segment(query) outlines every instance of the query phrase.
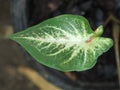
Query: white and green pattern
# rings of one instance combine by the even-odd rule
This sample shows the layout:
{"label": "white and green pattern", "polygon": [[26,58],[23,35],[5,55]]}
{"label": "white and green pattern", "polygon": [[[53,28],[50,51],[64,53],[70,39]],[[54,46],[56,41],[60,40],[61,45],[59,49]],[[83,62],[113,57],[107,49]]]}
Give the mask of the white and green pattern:
{"label": "white and green pattern", "polygon": [[107,38],[100,37],[103,32],[103,30],[102,26],[98,27],[98,28],[95,32],[91,30],[91,29],[88,22],[84,17],[75,15],[71,15],[67,14],[68,15],[64,15],[58,16],[54,18],[49,19],[37,25],[27,29],[27,30],[14,34],[9,37],[10,39],[14,40],[24,47],[37,61],[49,67],[54,68],[58,70],[65,71],[81,71],[86,70],[92,68],[95,64],[97,59],[101,54],[105,52],[113,45],[113,41],[111,39]]}

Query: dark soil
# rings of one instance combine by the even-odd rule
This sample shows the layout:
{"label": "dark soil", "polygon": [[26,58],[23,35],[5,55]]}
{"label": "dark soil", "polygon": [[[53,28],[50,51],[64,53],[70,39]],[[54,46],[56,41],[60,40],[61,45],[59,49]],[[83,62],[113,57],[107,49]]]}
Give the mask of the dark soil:
{"label": "dark soil", "polygon": [[18,47],[18,45],[17,45],[11,41],[5,40],[0,40],[0,90],[38,90],[38,88],[34,86],[34,84],[25,77],[19,73],[17,69],[19,68],[17,67],[23,66],[27,66],[27,65],[24,58],[23,57],[23,56],[20,49]]}
{"label": "dark soil", "polygon": [[[19,73],[18,72],[18,67],[23,66],[27,66],[26,60],[24,58],[23,54],[21,50],[18,46],[18,45],[11,41],[7,40],[1,40],[0,38],[0,90],[38,90],[38,88],[30,81],[25,77]],[[6,31],[5,27],[11,26],[10,13],[10,1],[12,0],[0,0],[0,35],[4,35]]]}

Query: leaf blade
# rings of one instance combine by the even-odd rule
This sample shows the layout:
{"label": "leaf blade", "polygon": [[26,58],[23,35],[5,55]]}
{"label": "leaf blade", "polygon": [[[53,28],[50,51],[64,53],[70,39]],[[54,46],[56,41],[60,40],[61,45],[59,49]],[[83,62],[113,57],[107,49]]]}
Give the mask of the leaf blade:
{"label": "leaf blade", "polygon": [[[91,68],[95,65],[96,61],[96,60],[100,55],[108,50],[113,45],[113,41],[110,39],[109,38],[95,37],[91,39],[91,37],[94,36],[95,32],[91,29],[89,24],[87,20],[84,17],[75,15],[62,15],[51,19],[49,19],[31,28],[28,28],[27,30],[14,34],[11,36],[9,38],[17,42],[25,48],[37,61],[47,66],[58,70],[65,71],[81,71],[86,70]],[[90,39],[90,42],[85,42]]]}

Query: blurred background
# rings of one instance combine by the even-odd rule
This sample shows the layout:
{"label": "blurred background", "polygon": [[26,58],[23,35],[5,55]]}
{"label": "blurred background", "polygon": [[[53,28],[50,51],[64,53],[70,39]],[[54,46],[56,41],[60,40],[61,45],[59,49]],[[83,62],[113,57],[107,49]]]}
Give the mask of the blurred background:
{"label": "blurred background", "polygon": [[[18,45],[15,45],[17,44],[9,40],[4,40],[0,39],[0,90],[39,90],[31,81],[26,78],[21,74],[18,71],[18,67],[21,66],[27,66],[27,65],[22,52],[21,51],[19,47],[18,49]],[[13,28],[11,20],[10,6],[11,0],[0,0],[0,36],[5,36],[5,35],[13,33]]]}
{"label": "blurred background", "polygon": [[112,38],[114,41],[114,46],[106,53],[104,53],[100,58],[99,56],[98,62],[96,66],[90,70],[81,72],[65,72],[67,73],[60,72],[50,68],[46,67],[43,65],[39,64],[27,53],[17,44],[13,41],[10,40],[0,39],[0,90],[62,90],[60,89],[69,90],[119,90],[118,87],[119,89],[120,76],[117,74],[120,73],[120,64],[119,59],[120,61],[119,52],[119,44],[120,16],[120,0],[0,0],[0,37],[3,37],[12,34],[12,33],[21,31],[28,27],[32,26],[45,20],[52,17],[66,13],[69,14],[81,15],[85,17],[89,20],[91,27],[92,27],[94,31],[99,25],[103,25],[105,30],[104,31],[103,36]]}

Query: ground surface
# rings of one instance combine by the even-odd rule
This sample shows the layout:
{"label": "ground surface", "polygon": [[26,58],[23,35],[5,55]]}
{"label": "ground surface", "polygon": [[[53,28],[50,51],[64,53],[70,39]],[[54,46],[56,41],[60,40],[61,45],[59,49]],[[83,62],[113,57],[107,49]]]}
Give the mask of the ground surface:
{"label": "ground surface", "polygon": [[[18,67],[23,66],[27,66],[26,62],[24,58],[21,50],[13,41],[7,40],[0,40],[0,90],[38,90],[38,88],[29,80],[18,72]],[[8,32],[9,30],[6,29],[11,29],[10,10],[9,12],[10,6],[9,8],[10,4],[9,6],[10,2],[10,0],[0,0],[0,35],[2,35],[6,34],[7,30]],[[9,31],[11,32],[11,30]]]}

